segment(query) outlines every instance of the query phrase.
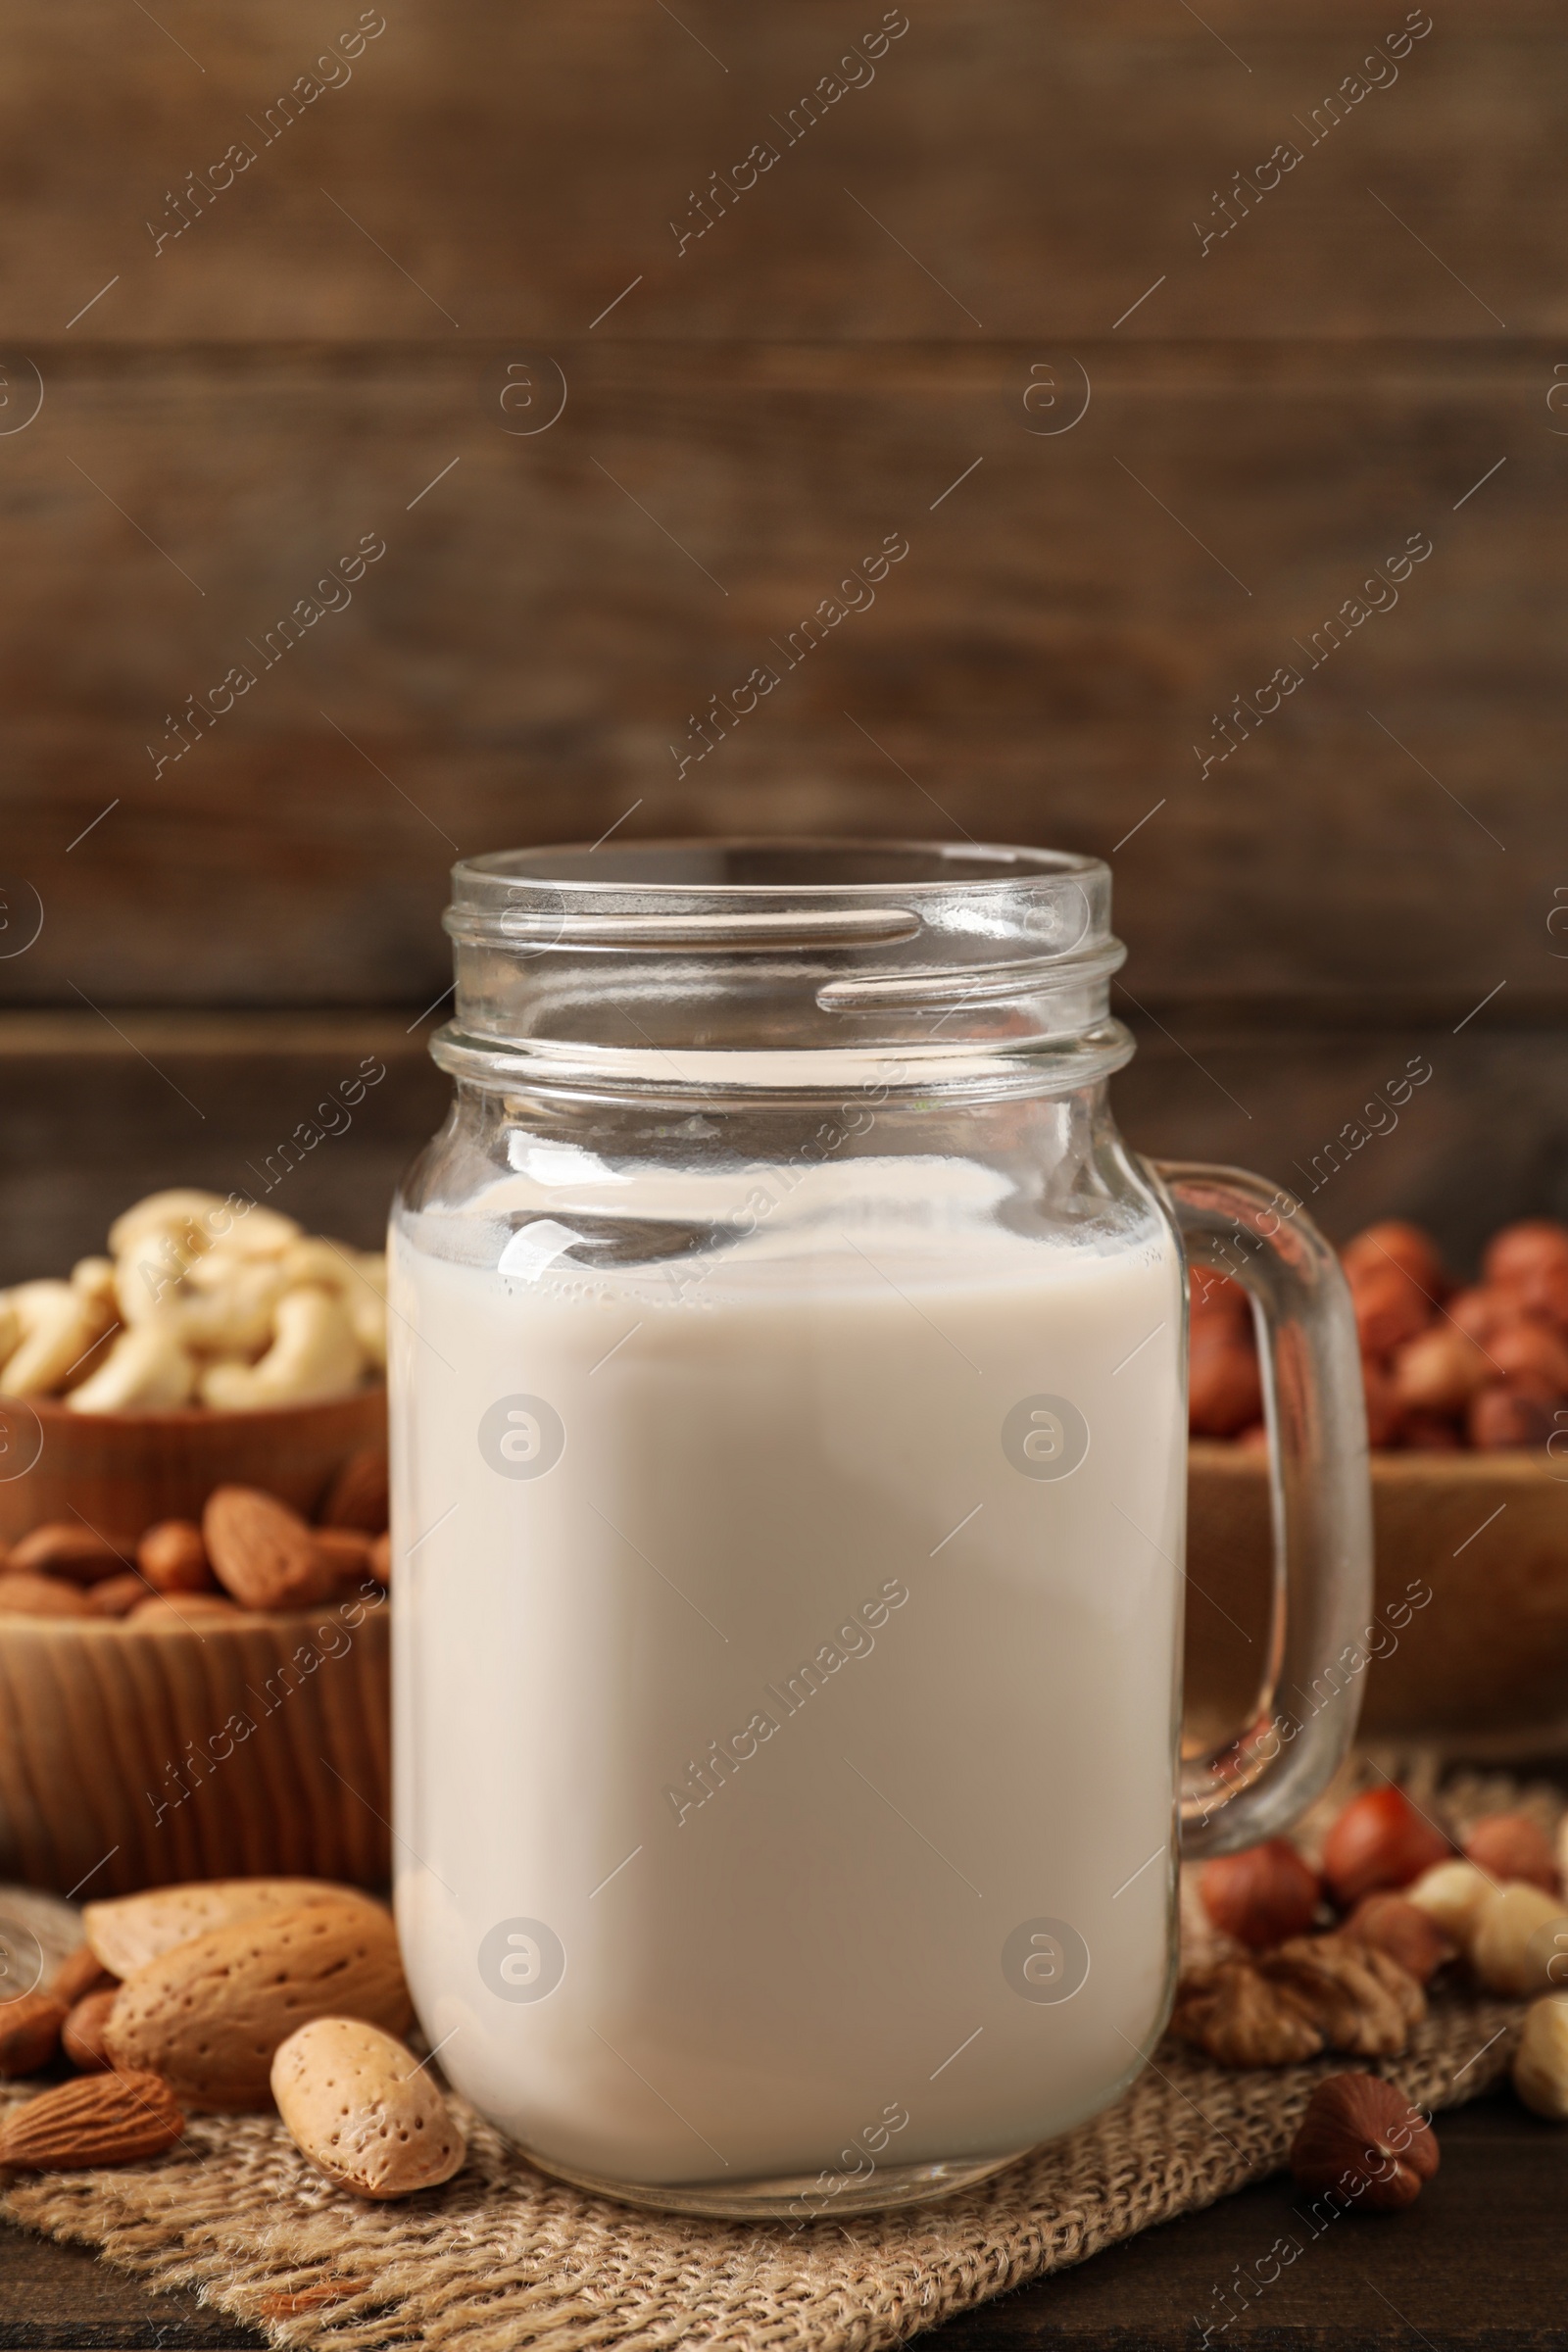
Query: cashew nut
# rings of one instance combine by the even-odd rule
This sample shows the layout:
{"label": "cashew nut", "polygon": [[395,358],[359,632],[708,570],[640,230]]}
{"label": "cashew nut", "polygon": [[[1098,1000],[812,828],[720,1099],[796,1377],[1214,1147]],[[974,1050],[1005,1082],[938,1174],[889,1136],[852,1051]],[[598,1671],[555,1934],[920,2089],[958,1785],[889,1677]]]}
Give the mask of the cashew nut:
{"label": "cashew nut", "polygon": [[193,1361],[167,1325],[154,1322],[121,1332],[101,1366],[67,1396],[68,1409],[82,1412],[114,1412],[159,1410],[182,1405],[189,1400],[195,1378]]}
{"label": "cashew nut", "polygon": [[377,1368],[384,1369],[386,1359],[385,1260],[382,1254],[363,1252],[318,1236],[294,1242],[281,1258],[289,1289],[310,1285],[340,1295],[365,1358]]}
{"label": "cashew nut", "polygon": [[311,1285],[337,1293],[346,1292],[355,1282],[357,1252],[319,1236],[295,1240],[282,1254],[281,1263],[289,1289]]}
{"label": "cashew nut", "polygon": [[287,1292],[274,1308],[274,1344],[255,1366],[229,1359],[210,1366],[201,1381],[202,1401],[220,1409],[238,1409],[258,1405],[318,1400],[349,1393],[357,1385],[362,1367],[361,1350],[342,1300],[319,1287],[310,1286]]}
{"label": "cashew nut", "polygon": [[72,1270],[71,1281],[74,1288],[101,1310],[107,1320],[114,1320],[118,1313],[114,1262],[109,1257],[93,1255],[78,1260]]}
{"label": "cashew nut", "polygon": [[235,1266],[220,1285],[184,1291],[172,1304],[173,1327],[188,1347],[207,1354],[241,1354],[253,1360],[269,1346],[272,1336],[274,1311],[285,1286],[276,1259],[255,1259]]}
{"label": "cashew nut", "polygon": [[0,1295],[0,1368],[8,1361],[20,1344],[23,1334],[22,1318],[9,1292]]}
{"label": "cashew nut", "polygon": [[11,1303],[22,1325],[22,1339],[0,1373],[0,1395],[47,1394],[59,1388],[83,1352],[103,1334],[107,1317],[68,1282],[40,1281],[23,1285],[11,1294]]}
{"label": "cashew nut", "polygon": [[117,1217],[108,1234],[109,1250],[118,1260],[149,1241],[168,1238],[184,1261],[201,1254],[234,1215],[222,1196],[190,1188],[176,1188],[146,1197]]}
{"label": "cashew nut", "polygon": [[186,1277],[147,1285],[145,1262],[122,1260],[117,1273],[117,1291],[125,1324],[137,1328],[154,1322],[167,1324],[185,1346],[200,1352],[254,1353],[266,1345],[271,1333],[272,1310],[285,1286],[279,1259],[272,1257],[241,1258],[215,1251],[195,1261]]}
{"label": "cashew nut", "polygon": [[359,1253],[357,1260],[358,1281],[350,1286],[346,1294],[346,1302],[356,1337],[368,1362],[384,1372],[387,1360],[386,1258],[381,1253]]}
{"label": "cashew nut", "polygon": [[213,1250],[247,1259],[277,1255],[300,1238],[301,1228],[295,1220],[262,1204],[254,1203],[242,1212],[232,1212],[228,1230],[213,1242]]}

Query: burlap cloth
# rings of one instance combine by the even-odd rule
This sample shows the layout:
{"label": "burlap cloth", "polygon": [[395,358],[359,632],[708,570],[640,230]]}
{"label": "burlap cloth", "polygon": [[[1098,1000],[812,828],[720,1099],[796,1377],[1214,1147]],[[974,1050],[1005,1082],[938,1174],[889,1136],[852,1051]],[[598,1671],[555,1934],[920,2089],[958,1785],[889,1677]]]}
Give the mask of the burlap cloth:
{"label": "burlap cloth", "polygon": [[[1156,2223],[1208,2204],[1280,2166],[1312,2084],[1346,2060],[1250,2074],[1222,2070],[1169,2041],[1114,2109],[968,2192],[907,2213],[789,2225],[717,2223],[638,2213],[551,2182],[467,2110],[470,2162],[448,2186],[402,2203],[372,2207],[327,2185],[271,2118],[193,2118],[181,2144],[154,2164],[87,2174],[13,2178],[0,2214],[49,2235],[86,2242],[154,2288],[184,2288],[285,2344],[378,2348],[426,2343],[475,2352],[714,2345],[754,2351],[874,2352],[1018,2284],[1075,2263]],[[1504,2071],[1524,2004],[1451,1990],[1439,1994],[1405,2056],[1376,2069],[1435,2110],[1476,2096]],[[1520,1802],[1553,1826],[1562,1807],[1557,1792],[1473,1778],[1444,1788],[1450,1820]],[[32,1896],[40,1938],[71,1940],[70,1915]],[[1184,1928],[1194,1940],[1204,1933],[1184,1894]]]}

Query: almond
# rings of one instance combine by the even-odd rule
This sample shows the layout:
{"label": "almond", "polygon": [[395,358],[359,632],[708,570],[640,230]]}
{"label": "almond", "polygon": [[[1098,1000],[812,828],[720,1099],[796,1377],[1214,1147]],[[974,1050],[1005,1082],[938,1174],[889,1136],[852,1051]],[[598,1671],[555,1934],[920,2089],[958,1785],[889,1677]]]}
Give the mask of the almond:
{"label": "almond", "polygon": [[217,1592],[181,1592],[146,1595],[122,1623],[139,1630],[188,1632],[216,1628],[229,1621],[238,1621],[245,1614],[231,1601]]}
{"label": "almond", "polygon": [[71,2008],[89,1993],[103,1989],[115,1981],[88,1943],[83,1941],[58,1966],[46,1988],[53,1997]]}
{"label": "almond", "polygon": [[200,1527],[188,1520],[164,1520],[144,1533],[136,1548],[137,1564],[148,1585],[160,1592],[214,1591],[216,1585]]}
{"label": "almond", "polygon": [[318,1528],[313,1532],[317,1546],[331,1567],[335,1585],[350,1585],[370,1576],[373,1538],[358,1529]]}
{"label": "almond", "polygon": [[0,2006],[0,2079],[15,2079],[38,2073],[52,2061],[59,2043],[61,2029],[68,2013],[66,2004],[48,1993],[33,1991]]}
{"label": "almond", "polygon": [[149,1597],[148,1586],[139,1574],[129,1573],[105,1579],[90,1589],[88,1599],[92,1614],[112,1619],[123,1618]]}
{"label": "almond", "polygon": [[88,1994],[72,2008],[61,2032],[61,2046],[69,2061],[83,2073],[105,2071],[110,2064],[104,2039],[108,2017],[113,2006],[118,1986]]}
{"label": "almond", "polygon": [[320,1515],[324,1528],[356,1529],[373,1537],[386,1529],[389,1518],[388,1494],[388,1458],[384,1447],[364,1448],[349,1457],[336,1476]]}
{"label": "almond", "polygon": [[0,2166],[46,2171],[94,2168],[139,2161],[161,2153],[180,2138],[184,2119],[164,2082],[147,2073],[108,2073],[75,2081],[45,2092],[10,2113],[0,2132]]}
{"label": "almond", "polygon": [[[103,1970],[122,1980],[179,1945],[216,1930],[318,1904],[370,1899],[332,1882],[301,1878],[256,1878],[186,1883],[86,1904],[81,1920],[91,1955]],[[50,1988],[68,1999],[79,1998],[57,1985]]]}
{"label": "almond", "polygon": [[268,2106],[270,2064],[277,2048],[300,2025],[319,2016],[347,2014],[401,2033],[411,2021],[412,2009],[391,1917],[365,1899],[354,1898],[271,1915],[197,1936],[134,1972],[121,1988],[109,2019],[105,2042],[114,2066],[156,2072],[187,2107],[204,2110],[254,2110]]}
{"label": "almond", "polygon": [[370,1557],[370,1572],[382,1586],[389,1589],[391,1585],[391,1540],[389,1532],[384,1531],[373,1541]]}
{"label": "almond", "polygon": [[297,2029],[279,2047],[271,2065],[270,2084],[282,2121],[302,2152],[332,2181],[367,2198],[387,2199],[431,2187],[451,2178],[466,2160],[466,2142],[440,2090],[403,2043],[377,2028],[355,2018],[321,2017]]}
{"label": "almond", "polygon": [[47,1523],[34,1529],[12,1547],[11,1564],[12,1572],[60,1576],[83,1587],[126,1571],[130,1558],[108,1540],[81,1522]]}
{"label": "almond", "polygon": [[38,1617],[86,1617],[94,1614],[87,1595],[77,1585],[50,1576],[11,1571],[0,1576],[0,1615],[17,1615]]}
{"label": "almond", "polygon": [[245,1607],[261,1610],[307,1607],[328,1596],[334,1582],[332,1569],[318,1547],[308,1525],[286,1505],[258,1490],[231,1486],[219,1488],[209,1498],[203,1517],[203,1537],[218,1581]]}

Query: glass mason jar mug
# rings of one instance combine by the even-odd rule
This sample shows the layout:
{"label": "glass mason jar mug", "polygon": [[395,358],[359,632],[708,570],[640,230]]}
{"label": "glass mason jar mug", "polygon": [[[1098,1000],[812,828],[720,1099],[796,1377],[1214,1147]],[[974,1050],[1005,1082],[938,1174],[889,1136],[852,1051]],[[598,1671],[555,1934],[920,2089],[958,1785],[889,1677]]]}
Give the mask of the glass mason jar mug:
{"label": "glass mason jar mug", "polygon": [[[1105,1090],[1133,1044],[1107,1010],[1109,873],[1096,860],[1022,849],[735,841],[554,850],[480,858],[455,869],[456,1015],[432,1046],[457,1101],[394,1204],[391,1249],[397,1916],[420,2020],[456,2085],[549,2171],[612,2195],[693,2212],[834,2216],[950,2191],[1102,2109],[1139,2070],[1166,2021],[1174,1974],[1176,1861],[1274,1835],[1323,1787],[1351,1736],[1355,1687],[1282,1740],[1274,1690],[1311,1682],[1365,1622],[1371,1546],[1354,1324],[1334,1257],[1292,1201],[1237,1172],[1142,1163],[1117,1136]],[[1187,1257],[1246,1283],[1263,1343],[1279,1540],[1274,1638],[1252,1720],[1219,1756],[1181,1755]]]}

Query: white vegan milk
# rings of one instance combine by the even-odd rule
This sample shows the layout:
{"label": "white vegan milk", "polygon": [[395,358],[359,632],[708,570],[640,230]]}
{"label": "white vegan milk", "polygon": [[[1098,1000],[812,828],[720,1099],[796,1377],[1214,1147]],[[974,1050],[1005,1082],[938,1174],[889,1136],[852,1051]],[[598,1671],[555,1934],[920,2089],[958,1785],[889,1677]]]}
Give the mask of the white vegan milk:
{"label": "white vegan milk", "polygon": [[559,1147],[536,1147],[474,1213],[412,1219],[393,1247],[398,1921],[420,2020],[457,2087],[546,2162],[630,2183],[725,2183],[1001,2155],[1065,2129],[1114,2095],[1164,2020],[1170,1946],[1176,1676],[1185,1481],[1181,1260],[1169,1238],[1036,1242],[984,1217],[992,1174],[939,1160],[865,1160],[809,1172],[781,1205],[735,1213],[747,1185],[712,1176],[714,1228],[671,1227],[656,1191]]}

